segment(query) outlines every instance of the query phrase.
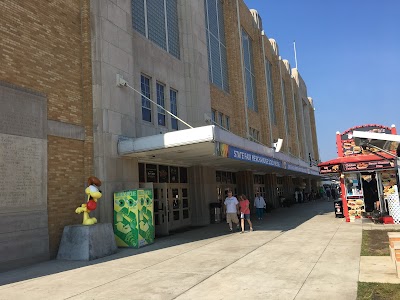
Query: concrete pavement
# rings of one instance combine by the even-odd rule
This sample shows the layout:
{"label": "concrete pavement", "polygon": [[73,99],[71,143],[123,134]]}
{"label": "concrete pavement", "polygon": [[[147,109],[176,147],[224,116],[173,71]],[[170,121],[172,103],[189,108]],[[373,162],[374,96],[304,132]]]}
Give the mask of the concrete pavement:
{"label": "concrete pavement", "polygon": [[177,234],[156,240],[155,244],[141,249],[122,249],[115,255],[88,263],[81,262],[51,261],[0,274],[0,299],[230,299],[234,298],[251,299],[356,299],[359,271],[362,224],[352,223],[345,223],[343,219],[334,219],[333,202],[314,202],[276,210],[263,221],[254,221],[255,232],[229,234],[227,224],[216,224]]}

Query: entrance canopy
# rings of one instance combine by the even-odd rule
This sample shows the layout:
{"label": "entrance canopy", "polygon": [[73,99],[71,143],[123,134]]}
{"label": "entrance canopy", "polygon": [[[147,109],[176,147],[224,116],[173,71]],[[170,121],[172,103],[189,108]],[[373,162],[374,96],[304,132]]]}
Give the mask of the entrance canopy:
{"label": "entrance canopy", "polygon": [[356,163],[373,161],[388,160],[393,160],[394,158],[393,156],[385,153],[380,153],[381,156],[380,156],[373,154],[358,156],[340,157],[318,164],[318,168],[319,167],[342,164],[347,163]]}
{"label": "entrance canopy", "polygon": [[309,167],[308,163],[302,160],[287,155],[282,153],[276,153],[274,149],[248,140],[213,125],[194,128],[182,130],[134,139],[132,138],[121,138],[118,142],[118,152],[120,156],[135,157],[144,162],[159,164],[176,164],[184,166],[193,166],[197,165],[210,166],[220,169],[236,171],[249,170],[256,172],[273,173],[284,175],[288,175],[310,177],[319,177],[318,167]]}

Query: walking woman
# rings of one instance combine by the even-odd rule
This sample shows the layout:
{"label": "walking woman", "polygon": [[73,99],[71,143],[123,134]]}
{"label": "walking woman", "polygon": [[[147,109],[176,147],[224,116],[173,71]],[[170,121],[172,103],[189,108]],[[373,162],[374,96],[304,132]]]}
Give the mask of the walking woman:
{"label": "walking woman", "polygon": [[240,202],[239,201],[240,206],[241,218],[241,229],[242,229],[241,233],[244,233],[245,223],[244,225],[244,220],[248,220],[247,221],[250,227],[250,231],[253,231],[252,224],[252,223],[250,220],[250,210],[249,205],[250,207],[250,202],[244,194],[243,194],[239,196]]}

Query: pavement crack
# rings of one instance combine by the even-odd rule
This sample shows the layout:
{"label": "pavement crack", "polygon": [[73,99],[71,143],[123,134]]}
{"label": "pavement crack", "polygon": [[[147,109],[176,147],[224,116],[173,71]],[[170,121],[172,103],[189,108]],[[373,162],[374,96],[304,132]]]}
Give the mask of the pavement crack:
{"label": "pavement crack", "polygon": [[284,234],[287,231],[282,231],[281,233],[269,240],[250,251],[246,253],[240,257],[228,264],[222,268],[213,273],[201,280],[197,283],[184,291],[173,298],[171,299],[176,299],[195,287],[199,285],[208,279],[217,274],[228,267],[237,262],[243,258],[247,256],[260,248],[273,241]]}
{"label": "pavement crack", "polygon": [[342,224],[339,226],[338,226],[335,232],[329,240],[327,244],[321,254],[318,258],[314,265],[310,271],[307,275],[301,286],[293,299],[294,300],[296,299],[310,275],[315,268],[315,267],[318,263],[322,256],[325,252],[332,240],[334,238]]}

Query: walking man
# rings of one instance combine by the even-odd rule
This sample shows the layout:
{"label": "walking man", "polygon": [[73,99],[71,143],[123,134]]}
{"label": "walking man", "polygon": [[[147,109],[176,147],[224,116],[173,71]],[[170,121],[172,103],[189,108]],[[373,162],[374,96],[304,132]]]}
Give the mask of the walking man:
{"label": "walking man", "polygon": [[226,219],[230,229],[230,232],[233,232],[232,225],[232,223],[235,223],[238,230],[239,226],[239,220],[237,215],[239,211],[239,203],[236,197],[233,196],[231,190],[228,191],[228,196],[225,200],[224,202],[226,215]]}
{"label": "walking man", "polygon": [[264,199],[260,194],[258,191],[256,194],[256,197],[254,201],[254,206],[256,209],[258,220],[262,220],[263,216],[264,209],[266,208],[266,203]]}

